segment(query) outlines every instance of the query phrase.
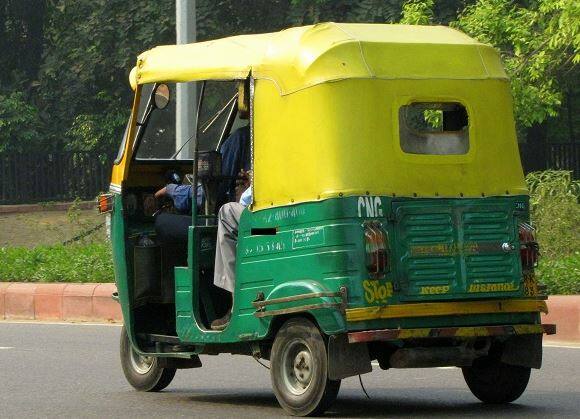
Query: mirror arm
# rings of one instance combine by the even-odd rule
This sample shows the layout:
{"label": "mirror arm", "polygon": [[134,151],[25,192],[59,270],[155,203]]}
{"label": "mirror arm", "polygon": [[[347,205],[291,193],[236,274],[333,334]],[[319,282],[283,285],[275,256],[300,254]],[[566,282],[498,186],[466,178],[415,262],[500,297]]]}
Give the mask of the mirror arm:
{"label": "mirror arm", "polygon": [[132,155],[134,160],[136,156],[135,150],[136,151],[140,144],[142,135],[152,113],[153,109],[153,103],[155,90],[157,86],[157,83],[155,83],[148,99],[144,114],[142,120],[136,122],[138,129],[135,136],[135,140],[133,144]]}

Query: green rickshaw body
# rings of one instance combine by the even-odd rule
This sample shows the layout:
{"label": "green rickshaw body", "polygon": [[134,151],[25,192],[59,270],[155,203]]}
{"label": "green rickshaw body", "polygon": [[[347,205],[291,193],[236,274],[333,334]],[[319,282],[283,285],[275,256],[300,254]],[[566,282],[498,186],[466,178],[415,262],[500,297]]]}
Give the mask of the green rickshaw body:
{"label": "green rickshaw body", "polygon": [[[449,28],[394,25],[323,24],[270,34],[244,36],[191,45],[158,47],[141,55],[130,79],[136,94],[126,139],[112,177],[113,210],[111,226],[116,280],[128,338],[136,353],[164,359],[193,359],[197,354],[244,353],[269,359],[280,331],[298,318],[313,323],[325,339],[328,356],[328,378],[334,380],[370,371],[370,361],[377,358],[382,368],[455,365],[467,368],[466,379],[475,394],[483,400],[500,400],[474,391],[474,379],[467,378],[479,360],[500,354],[501,362],[521,368],[540,368],[542,333],[555,333],[554,325],[541,325],[540,313],[548,310],[533,273],[538,249],[530,226],[528,195],[519,158],[508,80],[495,50]],[[143,233],[155,239],[152,217],[140,213],[148,194],[163,184],[163,172],[176,165],[184,173],[200,170],[191,160],[162,159],[147,161],[139,158],[139,106],[146,101],[142,86],[154,83],[237,80],[249,85],[253,202],[241,215],[238,235],[235,286],[230,324],[221,332],[208,327],[220,309],[211,287],[216,245],[215,214],[195,212],[188,234],[187,262],[162,273],[160,291],[151,298],[140,301],[135,250]],[[293,414],[305,413],[283,404]],[[433,353],[413,352],[434,347]],[[357,358],[345,368],[338,364]],[[169,363],[176,368],[193,366]],[[127,204],[136,195],[137,204]]]}

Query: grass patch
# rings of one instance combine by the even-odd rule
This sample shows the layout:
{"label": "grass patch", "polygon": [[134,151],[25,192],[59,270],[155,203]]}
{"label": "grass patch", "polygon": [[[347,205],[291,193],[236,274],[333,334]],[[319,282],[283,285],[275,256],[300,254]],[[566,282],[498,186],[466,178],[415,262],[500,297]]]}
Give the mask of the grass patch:
{"label": "grass patch", "polygon": [[114,276],[110,243],[89,243],[91,244],[39,246],[31,249],[24,247],[14,247],[0,248],[0,281],[9,282],[114,282]]}
{"label": "grass patch", "polygon": [[537,232],[537,237],[540,247],[540,258],[539,265],[536,271],[539,281],[547,286],[548,294],[580,294],[580,207],[578,203],[580,196],[580,183],[572,179],[571,172],[565,171],[548,170],[541,172],[535,172],[528,174],[526,178],[530,191],[531,217],[532,223]]}
{"label": "grass patch", "polygon": [[547,293],[553,295],[580,294],[580,253],[560,259],[541,259],[538,267],[536,271],[539,281],[547,286]]}
{"label": "grass patch", "polygon": [[[0,247],[26,247],[31,248],[39,246],[54,245],[61,243],[76,236],[84,231],[88,230],[101,223],[105,220],[103,216],[98,214],[95,210],[75,210],[71,209],[67,211],[51,211],[11,214],[0,214]],[[83,243],[101,241],[105,240],[105,230],[103,227]]]}
{"label": "grass patch", "polygon": [[526,178],[530,191],[530,212],[532,223],[536,230],[542,256],[551,260],[560,260],[565,257],[580,253],[580,206],[578,202],[580,195],[580,182],[572,180],[571,172],[563,171],[548,170],[543,172],[535,172],[528,174]]}

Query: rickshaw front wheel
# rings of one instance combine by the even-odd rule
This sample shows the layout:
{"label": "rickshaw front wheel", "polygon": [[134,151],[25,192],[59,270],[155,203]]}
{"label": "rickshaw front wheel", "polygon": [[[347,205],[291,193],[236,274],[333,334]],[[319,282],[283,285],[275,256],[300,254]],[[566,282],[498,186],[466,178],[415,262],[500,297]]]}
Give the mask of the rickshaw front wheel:
{"label": "rickshaw front wheel", "polygon": [[161,367],[157,358],[140,355],[134,350],[130,342],[125,326],[122,329],[120,343],[120,351],[121,363],[125,377],[130,384],[138,391],[156,392],[165,388],[170,384],[174,377],[176,372],[176,368],[167,368]]}
{"label": "rickshaw front wheel", "polygon": [[497,359],[490,357],[475,360],[471,367],[463,367],[462,370],[465,380],[472,394],[484,403],[496,404],[509,403],[515,400],[521,396],[526,388],[530,378],[531,368],[506,364]]}
{"label": "rickshaw front wheel", "polygon": [[271,377],[274,393],[280,405],[289,413],[296,416],[310,416],[322,414],[336,399],[340,386],[341,380],[330,380],[327,373],[328,367],[326,344],[319,330],[310,320],[303,318],[294,318],[285,322],[276,335],[271,353]]}

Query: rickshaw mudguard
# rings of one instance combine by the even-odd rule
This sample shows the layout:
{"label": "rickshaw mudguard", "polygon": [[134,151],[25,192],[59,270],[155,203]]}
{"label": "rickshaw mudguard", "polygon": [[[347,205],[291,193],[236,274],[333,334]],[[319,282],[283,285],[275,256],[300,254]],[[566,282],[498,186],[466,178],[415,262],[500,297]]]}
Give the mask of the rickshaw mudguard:
{"label": "rickshaw mudguard", "polygon": [[[307,314],[313,318],[323,333],[330,335],[346,332],[346,321],[343,313],[346,301],[346,292],[341,290],[330,290],[318,281],[310,280],[297,280],[283,283],[275,287],[263,300],[258,299],[252,303],[256,309],[255,316],[262,319],[273,319]],[[268,327],[269,334],[273,332],[271,320]]]}

